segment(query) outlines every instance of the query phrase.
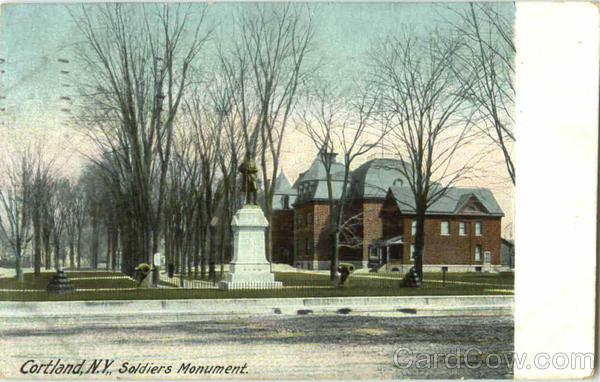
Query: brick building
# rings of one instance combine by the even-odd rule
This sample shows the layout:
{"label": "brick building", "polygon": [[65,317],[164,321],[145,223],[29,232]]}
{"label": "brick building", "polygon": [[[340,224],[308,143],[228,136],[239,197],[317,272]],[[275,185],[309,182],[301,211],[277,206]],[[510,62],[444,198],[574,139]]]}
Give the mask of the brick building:
{"label": "brick building", "polygon": [[[294,259],[293,263],[296,267],[308,269],[328,269],[330,264],[331,242],[327,232],[329,203],[326,171],[321,159],[317,157],[307,171],[300,174],[293,187],[298,192],[294,202],[293,235]],[[335,154],[327,154],[331,163],[332,187],[334,199],[340,198],[343,181],[343,165],[335,160]]]}
{"label": "brick building", "polygon": [[296,198],[297,192],[292,186],[285,174],[282,171],[276,179],[273,201],[273,212],[271,220],[271,251],[274,262],[281,263],[293,264],[293,254],[294,250],[293,246],[294,232],[294,211],[292,205]]}
{"label": "brick building", "polygon": [[[424,225],[425,237],[424,258],[424,271],[440,271],[442,266],[447,266],[449,271],[468,271],[497,270],[501,268],[501,220],[503,214],[491,192],[483,188],[449,188],[443,197],[434,203],[427,211]],[[383,224],[382,238],[371,246],[370,259],[373,263],[384,264],[390,270],[406,271],[413,264],[414,238],[416,227],[413,192],[407,187],[390,187],[380,213]]]}
{"label": "brick building", "polygon": [[[400,171],[402,161],[394,159],[380,158],[368,161],[352,172],[350,186],[350,200],[345,214],[352,223],[345,238],[345,245],[340,248],[340,261],[355,263],[359,267],[384,267],[388,270],[406,272],[413,262],[411,255],[413,239],[414,202],[406,181]],[[502,213],[491,191],[481,188],[450,188],[447,193],[428,210],[425,223],[425,246],[424,269],[439,271],[441,266],[447,266],[450,271],[485,270],[499,269],[501,265],[500,233]],[[273,262],[290,264],[303,269],[329,269],[331,244],[328,232],[329,203],[325,170],[321,160],[317,157],[306,172],[302,172],[292,187],[283,174],[279,176],[276,186],[276,200],[272,226]],[[335,154],[330,154],[333,198],[340,199],[343,182],[343,164],[336,161]]]}

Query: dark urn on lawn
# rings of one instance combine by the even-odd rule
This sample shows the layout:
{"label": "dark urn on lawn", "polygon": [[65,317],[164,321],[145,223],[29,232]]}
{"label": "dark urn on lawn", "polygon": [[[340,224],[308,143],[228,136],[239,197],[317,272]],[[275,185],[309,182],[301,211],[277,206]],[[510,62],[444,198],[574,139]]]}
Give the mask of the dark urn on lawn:
{"label": "dark urn on lawn", "polygon": [[144,263],[140,263],[135,269],[136,273],[137,273],[137,277],[139,280],[138,288],[150,288],[151,286],[151,279],[150,274],[152,270],[152,267],[148,264]]}
{"label": "dark urn on lawn", "polygon": [[415,268],[411,267],[409,271],[404,277],[402,285],[408,287],[418,287],[422,285],[422,282]]}
{"label": "dark urn on lawn", "polygon": [[62,269],[59,269],[49,282],[46,287],[46,291],[49,293],[65,294],[72,293],[75,291],[73,287],[69,281],[66,275]]}
{"label": "dark urn on lawn", "polygon": [[338,267],[338,271],[340,274],[339,282],[338,286],[343,287],[341,286],[345,286],[347,282],[350,275],[355,271],[355,267],[354,264],[350,263],[340,263]]}

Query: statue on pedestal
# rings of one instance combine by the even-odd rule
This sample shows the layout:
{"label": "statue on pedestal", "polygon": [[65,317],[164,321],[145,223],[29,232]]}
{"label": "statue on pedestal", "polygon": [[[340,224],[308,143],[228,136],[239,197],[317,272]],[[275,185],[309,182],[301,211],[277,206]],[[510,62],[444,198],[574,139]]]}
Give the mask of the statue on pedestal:
{"label": "statue on pedestal", "polygon": [[237,168],[242,174],[242,190],[244,194],[244,206],[237,211],[232,218],[231,226],[233,235],[233,257],[229,266],[229,270],[218,284],[219,289],[254,289],[281,288],[283,284],[279,281],[275,281],[275,277],[271,270],[271,266],[266,257],[266,234],[269,224],[257,202],[257,175],[258,171],[251,153],[247,151],[244,162]]}
{"label": "statue on pedestal", "polygon": [[257,175],[258,171],[253,157],[249,151],[246,154],[244,162],[239,166],[239,170],[242,174],[242,190],[245,196],[244,203],[247,204],[257,205]]}

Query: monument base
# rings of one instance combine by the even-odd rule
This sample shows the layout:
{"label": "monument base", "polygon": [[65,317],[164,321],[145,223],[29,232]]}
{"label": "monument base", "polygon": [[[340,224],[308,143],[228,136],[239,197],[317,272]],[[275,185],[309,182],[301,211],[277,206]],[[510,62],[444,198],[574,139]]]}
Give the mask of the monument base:
{"label": "monument base", "polygon": [[225,274],[223,280],[218,283],[220,289],[261,289],[282,288],[282,283],[274,280],[274,275],[270,270],[270,265],[265,256],[265,233],[268,226],[268,223],[260,207],[253,205],[244,205],[242,209],[238,210],[231,223],[234,235],[234,255],[227,274]]}

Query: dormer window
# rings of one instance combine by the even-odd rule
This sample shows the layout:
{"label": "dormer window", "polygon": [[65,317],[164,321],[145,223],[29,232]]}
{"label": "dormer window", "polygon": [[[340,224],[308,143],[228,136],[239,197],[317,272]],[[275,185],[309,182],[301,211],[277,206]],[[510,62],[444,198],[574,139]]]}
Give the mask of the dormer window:
{"label": "dormer window", "polygon": [[396,178],[393,182],[393,186],[399,187],[403,185],[403,181],[402,178]]}

